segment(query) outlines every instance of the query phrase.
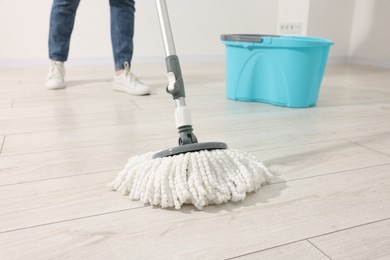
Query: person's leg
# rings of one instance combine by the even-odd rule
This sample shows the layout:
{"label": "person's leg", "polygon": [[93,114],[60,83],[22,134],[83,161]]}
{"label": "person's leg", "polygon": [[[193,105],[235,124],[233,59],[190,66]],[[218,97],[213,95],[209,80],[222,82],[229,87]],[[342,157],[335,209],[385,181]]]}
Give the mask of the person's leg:
{"label": "person's leg", "polygon": [[71,34],[73,29],[77,8],[79,4],[80,0],[54,0],[52,6],[50,19],[49,42],[49,57],[51,60],[65,62],[68,57]]}
{"label": "person's leg", "polygon": [[115,64],[115,70],[118,71],[123,70],[126,61],[130,66],[133,54],[133,44],[135,8],[135,4],[134,0],[110,0],[111,30],[111,40],[112,44],[113,56]]}
{"label": "person's leg", "polygon": [[114,90],[120,91],[135,95],[143,95],[150,94],[150,87],[142,83],[130,72],[130,68],[133,55],[133,44],[135,9],[135,0],[110,0],[111,30],[111,36],[113,55],[114,58],[116,75],[114,76],[113,87]]}
{"label": "person's leg", "polygon": [[53,1],[50,19],[49,40],[48,41],[49,57],[51,61],[46,83],[46,87],[50,89],[61,89],[65,87],[65,72],[64,63],[68,57],[71,34],[73,29],[76,13],[80,0],[53,0]]}

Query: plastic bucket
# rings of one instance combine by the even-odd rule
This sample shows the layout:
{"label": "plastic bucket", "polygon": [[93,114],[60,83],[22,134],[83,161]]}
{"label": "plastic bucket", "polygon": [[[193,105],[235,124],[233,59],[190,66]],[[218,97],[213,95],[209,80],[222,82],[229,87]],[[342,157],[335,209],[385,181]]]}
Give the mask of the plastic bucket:
{"label": "plastic bucket", "polygon": [[319,38],[291,36],[255,35],[239,34],[233,34],[229,35],[222,35],[221,39],[226,46],[226,93],[228,98],[234,100],[263,102],[281,106],[302,108],[316,105],[323,76],[326,66],[330,47],[334,43],[326,39]]}

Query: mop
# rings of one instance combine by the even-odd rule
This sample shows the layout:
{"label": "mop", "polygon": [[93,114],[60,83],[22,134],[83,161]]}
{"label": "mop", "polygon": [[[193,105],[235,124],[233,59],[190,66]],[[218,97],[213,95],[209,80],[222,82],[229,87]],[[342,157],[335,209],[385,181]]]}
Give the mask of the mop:
{"label": "mop", "polygon": [[123,169],[112,184],[112,188],[129,196],[130,200],[138,200],[143,203],[165,208],[172,207],[179,210],[183,204],[193,204],[196,208],[201,209],[207,205],[224,203],[230,201],[236,202],[245,199],[247,193],[257,191],[272,175],[266,167],[252,155],[236,149],[229,149],[224,142],[209,142],[199,143],[193,131],[191,115],[185,101],[185,94],[184,83],[178,57],[176,53],[166,4],[165,0],[156,0],[157,7],[166,55],[166,61],[168,84],[166,91],[173,96],[175,103],[175,120],[179,135],[178,146],[161,151],[148,153],[131,157]]}

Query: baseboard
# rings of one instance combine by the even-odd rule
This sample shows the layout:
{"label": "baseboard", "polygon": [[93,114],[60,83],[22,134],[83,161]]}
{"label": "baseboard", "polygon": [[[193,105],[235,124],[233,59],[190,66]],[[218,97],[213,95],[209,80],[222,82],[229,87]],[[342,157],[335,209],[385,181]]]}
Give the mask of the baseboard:
{"label": "baseboard", "polygon": [[348,63],[348,57],[346,56],[329,56],[328,59],[328,64],[343,64]]}
{"label": "baseboard", "polygon": [[[38,59],[0,59],[0,67],[37,67],[48,66],[49,63],[48,59]],[[86,57],[84,58],[70,58],[67,62],[68,66],[75,65],[88,65],[92,64],[107,65],[114,65],[113,58],[111,57]],[[184,55],[179,57],[180,61],[185,62],[225,62],[225,55]],[[135,63],[165,63],[165,56],[140,56],[134,55],[132,62]]]}
{"label": "baseboard", "polygon": [[36,67],[47,66],[48,64],[48,60],[46,59],[21,59],[17,58],[19,59],[0,59],[0,68],[3,67],[12,67],[10,68],[19,67]]}
{"label": "baseboard", "polygon": [[[17,58],[19,59],[0,59],[0,67],[38,67],[47,66],[49,65],[49,61],[47,58],[43,59],[42,58],[30,59],[23,59]],[[72,58],[67,61],[67,65],[78,65],[99,64],[113,64],[112,58],[107,58],[103,57],[101,58]]]}
{"label": "baseboard", "polygon": [[369,57],[357,56],[352,56],[348,58],[348,63],[355,64],[373,66],[375,67],[390,68],[390,59],[388,58]]}
{"label": "baseboard", "polygon": [[[347,63],[372,66],[386,68],[390,68],[390,59],[388,58],[365,57],[361,56],[329,56],[328,60],[328,64],[340,64]],[[39,67],[48,65],[48,59],[0,59],[0,67]],[[85,65],[94,64],[109,65],[113,65],[113,59],[110,57],[89,57],[85,58],[70,58],[67,63],[70,65]],[[225,62],[225,55],[183,55],[179,57],[181,62]],[[133,58],[133,63],[164,63],[165,58],[163,55],[159,56],[136,56],[136,54]]]}
{"label": "baseboard", "polygon": [[[178,54],[180,61],[185,62],[224,62],[225,60],[225,56],[223,55],[182,55]],[[133,62],[136,63],[138,62],[143,63],[156,63],[165,62],[165,56],[134,56],[133,58]]]}

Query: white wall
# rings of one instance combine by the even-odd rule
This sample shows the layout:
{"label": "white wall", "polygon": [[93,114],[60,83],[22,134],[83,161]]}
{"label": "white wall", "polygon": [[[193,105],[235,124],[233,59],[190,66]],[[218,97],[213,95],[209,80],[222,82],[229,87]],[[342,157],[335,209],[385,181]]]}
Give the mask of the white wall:
{"label": "white wall", "polygon": [[47,46],[47,35],[49,11],[49,6],[50,0],[31,1],[25,0],[16,1],[10,0],[0,0],[0,59],[9,58],[34,58],[47,56],[45,46]]}
{"label": "white wall", "polygon": [[309,18],[308,19],[309,22],[308,27],[307,34],[311,36],[327,38],[335,42],[335,45],[331,47],[330,53],[331,61],[342,62],[346,62],[348,61],[351,33],[353,26],[353,20],[355,5],[355,0],[314,0],[310,0]]}
{"label": "white wall", "polygon": [[[170,12],[170,17],[177,50],[178,54],[189,55],[224,55],[224,47],[220,41],[220,35],[226,33],[274,33],[276,28],[277,18],[275,14],[277,11],[277,1],[270,0],[185,0],[174,0],[167,1]],[[162,49],[161,36],[158,25],[157,16],[155,13],[154,1],[143,1],[148,3],[148,7],[143,3],[143,10],[139,10],[137,23],[146,23],[147,12],[152,11],[152,15],[157,20],[154,23],[155,28],[148,38],[140,35],[138,39],[141,42],[146,42],[152,37],[156,40],[152,43],[153,47],[148,50],[142,51],[146,55],[153,55],[160,54]],[[139,8],[141,8],[141,1],[139,1]],[[137,29],[142,31],[142,28]],[[153,50],[151,54],[150,50]]]}
{"label": "white wall", "polygon": [[330,62],[348,62],[350,38],[352,29],[353,16],[355,4],[355,0],[293,0],[279,0],[278,23],[278,34],[284,34],[281,30],[281,24],[291,23],[294,24],[301,24],[301,33],[292,33],[293,35],[297,35],[326,38],[335,42],[335,45],[330,48]]}
{"label": "white wall", "polygon": [[389,30],[390,22],[390,0],[375,0],[371,1],[363,0],[356,0],[356,4],[354,12],[353,27],[350,42],[350,62],[364,64],[386,67],[390,68],[390,28]]}
{"label": "white wall", "polygon": [[[169,0],[167,2],[170,12],[172,27],[176,43],[176,48],[179,55],[190,57],[197,55],[211,55],[223,57],[224,48],[219,39],[221,33],[275,33],[277,26],[277,15],[278,1],[269,0]],[[0,60],[9,59],[47,59],[47,39],[50,11],[52,0],[0,0],[0,30],[1,34],[0,49]],[[82,0],[80,4],[71,43],[70,59],[75,58],[111,58],[111,48],[109,26],[109,7],[108,0]],[[136,4],[136,14],[135,59],[153,59],[164,56],[164,52],[154,0],[138,0]]]}
{"label": "white wall", "polygon": [[[278,33],[279,22],[301,22],[303,26],[301,35],[317,36],[327,38],[334,41],[335,45],[331,48],[330,61],[361,63],[379,66],[390,67],[390,31],[388,27],[390,23],[390,0],[223,0],[167,0],[178,54],[183,58],[192,59],[203,58],[208,59],[213,58],[222,59],[224,55],[224,47],[219,40],[220,33]],[[47,61],[47,40],[50,11],[52,0],[0,0],[0,63],[4,64],[15,59],[27,59]],[[111,52],[108,0],[81,0],[71,44],[70,60],[85,59],[102,59],[111,63]],[[137,0],[136,8],[135,60],[159,60],[164,56],[164,52],[154,0]]]}
{"label": "white wall", "polygon": [[[309,14],[310,0],[279,0],[278,17],[278,25],[285,23],[298,23],[302,25],[300,33],[294,33],[294,35],[298,35],[305,36],[307,35],[307,31],[309,20]],[[280,29],[280,25],[277,28],[277,34],[282,35],[284,34]]]}

